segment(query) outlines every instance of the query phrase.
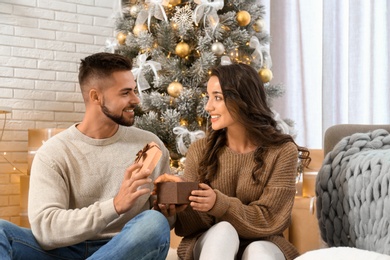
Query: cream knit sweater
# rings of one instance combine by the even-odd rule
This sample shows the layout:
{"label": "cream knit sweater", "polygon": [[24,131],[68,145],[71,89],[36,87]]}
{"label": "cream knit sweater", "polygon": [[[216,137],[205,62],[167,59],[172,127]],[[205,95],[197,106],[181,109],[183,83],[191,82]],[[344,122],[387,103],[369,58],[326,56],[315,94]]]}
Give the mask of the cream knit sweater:
{"label": "cream knit sweater", "polygon": [[[289,226],[295,193],[295,178],[297,167],[298,152],[295,144],[289,142],[278,148],[270,149],[265,158],[265,171],[261,176],[259,185],[254,183],[251,176],[252,169],[255,165],[252,152],[245,154],[239,154],[226,147],[221,151],[219,158],[219,167],[216,177],[210,184],[217,194],[216,202],[213,208],[207,213],[196,212],[189,207],[178,215],[174,231],[179,235],[184,237],[178,249],[178,254],[181,259],[193,259],[192,252],[197,238],[205,231],[219,221],[227,221],[233,225],[239,234],[240,240],[243,245],[255,240],[267,240],[276,244],[282,251],[287,259],[292,259],[298,256],[297,250],[283,237],[282,233]],[[197,172],[199,163],[204,153],[206,140],[202,139],[191,145],[187,153],[184,179],[191,181],[198,181],[198,176]]]}
{"label": "cream knit sweater", "polygon": [[84,241],[111,237],[121,230],[124,225],[132,218],[143,211],[151,209],[153,199],[148,195],[141,196],[130,211],[119,216],[115,211],[113,200],[118,191],[124,176],[125,169],[132,164],[138,151],[142,149],[146,144],[152,141],[156,142],[164,152],[152,176],[153,181],[160,173],[169,173],[169,154],[163,143],[152,133],[133,127],[120,126],[116,134],[108,139],[93,139],[83,134],[74,125],[51,138],[38,149],[33,161],[30,184],[28,210],[28,214],[34,236],[45,250],[72,245]]}

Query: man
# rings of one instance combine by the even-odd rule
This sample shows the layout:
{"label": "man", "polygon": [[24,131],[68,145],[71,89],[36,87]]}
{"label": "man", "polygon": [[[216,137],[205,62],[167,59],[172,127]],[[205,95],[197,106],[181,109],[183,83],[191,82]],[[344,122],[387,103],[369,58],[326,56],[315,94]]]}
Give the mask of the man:
{"label": "man", "polygon": [[[165,259],[169,248],[170,225],[165,217],[159,211],[151,210],[154,198],[150,194],[154,179],[161,174],[169,171],[169,154],[160,139],[152,133],[133,127],[134,119],[134,110],[140,101],[136,93],[136,84],[131,69],[131,62],[121,55],[106,53],[98,53],[82,59],[79,71],[79,81],[86,108],[85,115],[82,121],[61,132],[45,142],[35,155],[31,171],[28,212],[31,229],[20,228],[6,221],[0,221],[0,259],[109,259],[113,260],[124,259]],[[133,163],[137,153],[148,143],[153,141],[158,144],[162,150],[163,154],[154,171],[147,169],[137,172],[142,165]]]}

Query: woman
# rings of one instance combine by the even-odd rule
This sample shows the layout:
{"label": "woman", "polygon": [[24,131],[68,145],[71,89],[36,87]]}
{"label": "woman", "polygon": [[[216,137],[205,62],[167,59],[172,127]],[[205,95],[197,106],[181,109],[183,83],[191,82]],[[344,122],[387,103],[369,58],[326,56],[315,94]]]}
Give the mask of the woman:
{"label": "woman", "polygon": [[[188,150],[183,178],[187,181],[199,181],[199,190],[192,191],[189,206],[183,210],[183,206],[176,208],[177,218],[175,226],[176,234],[184,237],[178,248],[178,255],[182,259],[293,259],[298,256],[297,250],[283,236],[283,232],[289,225],[296,190],[294,185],[299,154],[304,161],[309,158],[308,150],[297,146],[291,136],[284,134],[279,130],[268,105],[264,86],[255,69],[246,64],[233,64],[218,67],[212,70],[207,86],[209,99],[205,108],[210,115],[211,129],[206,137],[192,144]],[[176,210],[159,205],[162,212],[168,215]],[[180,181],[178,177],[169,177],[165,176],[166,180]]]}

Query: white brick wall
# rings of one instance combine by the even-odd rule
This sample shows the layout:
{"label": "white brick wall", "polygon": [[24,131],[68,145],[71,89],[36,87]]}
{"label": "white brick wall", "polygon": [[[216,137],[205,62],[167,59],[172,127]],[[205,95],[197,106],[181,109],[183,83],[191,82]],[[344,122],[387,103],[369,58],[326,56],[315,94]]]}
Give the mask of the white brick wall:
{"label": "white brick wall", "polygon": [[[115,23],[112,18],[112,1],[100,0],[1,0],[0,7],[0,105],[12,108],[12,113],[6,115],[7,119],[0,147],[0,217],[18,223],[18,212],[15,208],[18,204],[19,191],[18,174],[3,157],[3,153],[7,152],[6,158],[12,162],[19,169],[27,173],[28,128],[65,128],[82,119],[84,107],[77,80],[79,60],[95,52],[104,51],[105,39],[114,36]],[[0,137],[4,121],[5,115],[0,113]]]}

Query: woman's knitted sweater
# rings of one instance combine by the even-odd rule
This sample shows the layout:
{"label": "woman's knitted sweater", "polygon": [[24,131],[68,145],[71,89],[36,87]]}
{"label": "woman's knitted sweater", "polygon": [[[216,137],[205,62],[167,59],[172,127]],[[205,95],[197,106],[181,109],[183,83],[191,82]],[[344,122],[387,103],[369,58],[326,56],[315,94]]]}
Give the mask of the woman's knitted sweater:
{"label": "woman's knitted sweater", "polygon": [[[226,221],[232,224],[238,232],[242,247],[253,241],[262,240],[271,241],[281,249],[287,259],[293,259],[299,255],[294,246],[283,237],[283,231],[289,227],[296,189],[295,185],[295,179],[297,168],[298,152],[294,143],[290,142],[276,148],[270,148],[264,158],[265,170],[260,177],[260,184],[255,184],[251,176],[252,170],[255,165],[254,152],[239,154],[225,146],[220,152],[218,161],[219,165],[216,176],[210,183],[217,195],[214,207],[208,212],[199,212],[192,210],[190,206],[184,211],[178,214],[175,230],[176,234],[184,237],[178,248],[178,254],[181,259],[193,259],[193,247],[198,237],[216,223]],[[191,145],[187,154],[184,178],[189,181],[198,181],[198,168],[206,147],[206,140],[202,139]]]}

